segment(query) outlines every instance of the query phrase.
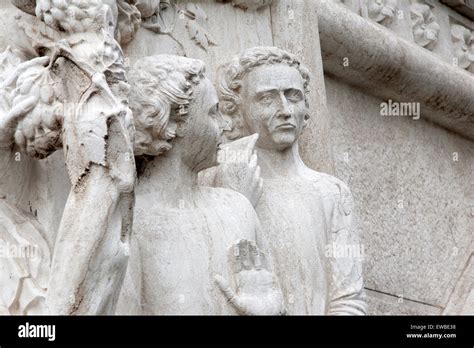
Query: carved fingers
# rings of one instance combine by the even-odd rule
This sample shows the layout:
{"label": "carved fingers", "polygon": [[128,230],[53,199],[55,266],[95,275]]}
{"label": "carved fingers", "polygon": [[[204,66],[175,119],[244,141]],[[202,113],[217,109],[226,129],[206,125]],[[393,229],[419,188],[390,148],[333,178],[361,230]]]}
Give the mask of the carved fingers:
{"label": "carved fingers", "polygon": [[220,275],[219,276],[218,274],[214,276],[214,279],[218,287],[223,294],[227,300],[239,313],[243,314],[247,314],[247,310],[244,305],[240,299],[235,293],[230,286],[229,282],[224,278]]}
{"label": "carved fingers", "polygon": [[214,185],[220,187],[231,189],[240,193],[247,197],[255,208],[262,193],[263,184],[263,180],[260,175],[261,170],[258,164],[258,156],[254,149],[258,138],[258,134],[252,135],[224,145],[219,152],[218,160],[220,164],[216,170]]}
{"label": "carved fingers", "polygon": [[259,249],[254,241],[244,240],[240,240],[230,248],[230,260],[232,265],[232,269],[237,290],[235,292],[226,280],[219,275],[215,276],[216,283],[221,291],[229,302],[240,314],[249,315],[275,315],[284,313],[284,306],[283,297],[277,281],[273,274],[268,271],[265,255]]}
{"label": "carved fingers", "polygon": [[247,142],[245,150],[247,150],[245,152],[248,156],[249,157],[246,162],[250,162],[252,153],[253,154],[255,154],[255,149],[256,143],[259,137],[259,136],[257,133],[241,139],[244,140]]}
{"label": "carved fingers", "polygon": [[251,195],[249,199],[254,207],[256,207],[261,196],[263,191],[263,180],[261,177],[261,169],[258,165],[258,158],[257,153],[255,150],[252,155],[249,164],[249,169],[251,174],[252,172],[250,187],[251,191]]}
{"label": "carved fingers", "polygon": [[244,270],[259,270],[266,269],[266,263],[265,256],[259,249],[254,241],[245,240],[241,240],[233,246],[233,254],[232,260],[234,272],[236,274]]}

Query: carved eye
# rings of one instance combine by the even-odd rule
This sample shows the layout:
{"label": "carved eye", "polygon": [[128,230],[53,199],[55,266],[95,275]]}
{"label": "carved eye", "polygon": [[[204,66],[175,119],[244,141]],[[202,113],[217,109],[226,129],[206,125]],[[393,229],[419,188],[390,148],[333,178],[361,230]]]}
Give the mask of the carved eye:
{"label": "carved eye", "polygon": [[160,12],[163,11],[164,11],[170,7],[171,5],[170,1],[168,0],[163,0],[165,1],[161,1],[159,7]]}
{"label": "carved eye", "polygon": [[264,94],[264,95],[260,97],[259,102],[264,104],[268,104],[272,103],[273,99],[273,96],[270,94]]}
{"label": "carved eye", "polygon": [[300,102],[303,98],[303,97],[299,91],[295,90],[292,90],[286,93],[286,95],[287,99],[292,102],[295,103]]}
{"label": "carved eye", "polygon": [[214,105],[211,109],[210,108],[209,114],[211,117],[216,118],[219,116],[219,104]]}

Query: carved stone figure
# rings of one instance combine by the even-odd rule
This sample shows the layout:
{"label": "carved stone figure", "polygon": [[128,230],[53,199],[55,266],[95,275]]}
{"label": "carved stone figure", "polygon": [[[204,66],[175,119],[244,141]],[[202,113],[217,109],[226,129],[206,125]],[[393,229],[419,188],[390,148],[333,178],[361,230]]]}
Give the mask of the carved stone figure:
{"label": "carved stone figure", "polygon": [[130,73],[131,93],[130,98],[136,129],[135,154],[140,157],[138,181],[130,264],[117,313],[156,314],[278,314],[283,311],[282,296],[271,273],[267,270],[265,258],[254,242],[259,225],[255,211],[249,201],[239,193],[225,189],[198,186],[198,172],[216,164],[217,152],[222,136],[222,121],[219,113],[217,93],[205,74],[204,63],[198,60],[168,55],[159,55],[140,59]]}
{"label": "carved stone figure", "polygon": [[369,18],[383,25],[389,25],[393,19],[397,8],[397,0],[369,0],[367,6],[368,14]]}
{"label": "carved stone figure", "polygon": [[64,30],[71,32],[84,32],[94,28],[93,22],[95,17],[100,17],[100,12],[103,11],[102,5],[107,5],[110,10],[108,19],[112,19],[112,22],[108,24],[103,23],[104,27],[109,25],[113,28],[115,37],[117,41],[123,44],[127,43],[132,40],[141,22],[140,12],[135,5],[133,0],[101,0],[96,2],[92,2],[68,0],[52,2],[48,0],[13,0],[11,1],[16,7],[29,14],[36,15],[44,21],[49,26]]}
{"label": "carved stone figure", "polygon": [[256,133],[260,135],[257,144],[258,160],[263,180],[263,192],[256,208],[263,230],[259,243],[267,249],[284,294],[286,308],[289,314],[366,314],[360,254],[343,256],[333,252],[338,248],[361,247],[356,231],[351,227],[352,211],[352,200],[350,191],[344,183],[334,177],[311,170],[301,160],[298,149],[298,140],[309,119],[307,98],[309,79],[309,72],[294,55],[275,47],[254,47],[243,52],[222,69],[219,90],[222,111],[233,123],[233,129],[226,134],[231,140]]}
{"label": "carved stone figure", "polygon": [[474,65],[474,52],[472,48],[474,44],[472,41],[474,37],[474,32],[472,32],[464,26],[454,24],[451,27],[451,33],[453,41],[455,58],[457,59],[457,65],[464,69],[469,70],[472,65]]}
{"label": "carved stone figure", "polygon": [[[20,53],[9,47],[0,56],[1,67],[0,72],[0,199],[0,288],[2,289],[0,299],[0,314],[14,314],[18,315],[35,314],[44,314],[46,310],[45,301],[49,278],[52,247],[47,238],[44,229],[33,214],[17,207],[17,203],[26,195],[33,179],[30,170],[32,160],[20,153],[20,148],[26,153],[34,154],[46,151],[43,140],[54,134],[53,138],[57,138],[56,120],[45,109],[43,113],[38,113],[38,99],[45,99],[46,93],[35,94],[28,93],[39,86],[31,80],[49,61],[46,56],[26,61]],[[42,124],[49,127],[46,133],[43,128],[34,128],[35,119],[47,118]],[[41,88],[47,88],[48,84],[43,84]],[[28,83],[30,90],[24,88]]]}
{"label": "carved stone figure", "polygon": [[[35,65],[21,74],[11,95],[13,109],[33,100],[15,132],[15,143],[28,154],[36,158],[44,158],[62,146],[72,187],[61,221],[54,248],[46,304],[51,314],[109,314],[114,312],[127,264],[128,252],[128,237],[132,222],[135,167],[131,142],[131,113],[127,105],[128,88],[122,51],[114,37],[129,40],[135,30],[138,11],[120,1],[102,0],[91,2],[37,0],[35,10],[37,18],[29,16],[19,19],[19,24],[32,41],[32,45],[43,57],[47,66]],[[129,21],[128,25],[119,23],[121,18]]]}
{"label": "carved stone figure", "polygon": [[414,2],[411,6],[411,16],[413,28],[413,33],[415,42],[419,45],[429,50],[433,50],[437,43],[440,29],[440,25],[436,21],[436,19],[431,7],[426,4],[418,2]]}

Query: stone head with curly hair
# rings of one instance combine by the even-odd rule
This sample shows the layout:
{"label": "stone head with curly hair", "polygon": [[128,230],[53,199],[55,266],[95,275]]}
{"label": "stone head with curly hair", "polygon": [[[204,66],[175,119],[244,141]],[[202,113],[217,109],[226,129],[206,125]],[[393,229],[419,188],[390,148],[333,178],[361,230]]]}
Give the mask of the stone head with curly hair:
{"label": "stone head with curly hair", "polygon": [[158,156],[170,150],[179,143],[179,157],[193,170],[201,170],[216,164],[217,151],[222,135],[217,93],[211,82],[205,77],[205,66],[202,61],[178,56],[166,55],[158,55],[139,59],[129,74],[129,81],[131,86],[130,105],[133,112],[136,131],[135,140],[135,155]]}
{"label": "stone head with curly hair", "polygon": [[308,71],[296,56],[284,50],[274,47],[254,47],[243,52],[222,68],[219,75],[219,95],[222,114],[227,117],[232,125],[232,130],[226,134],[228,138],[235,139],[255,133],[260,135],[257,145],[264,148],[271,148],[283,150],[293,145],[297,140],[306,125],[309,118],[308,109],[308,99],[310,75]]}

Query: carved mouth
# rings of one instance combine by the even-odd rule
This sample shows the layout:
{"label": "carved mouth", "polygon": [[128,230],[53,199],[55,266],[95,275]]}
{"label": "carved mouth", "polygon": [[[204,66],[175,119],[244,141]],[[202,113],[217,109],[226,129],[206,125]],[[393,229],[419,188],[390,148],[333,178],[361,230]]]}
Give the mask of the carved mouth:
{"label": "carved mouth", "polygon": [[282,124],[277,126],[276,129],[296,129],[296,126],[294,124],[290,123],[284,123]]}

